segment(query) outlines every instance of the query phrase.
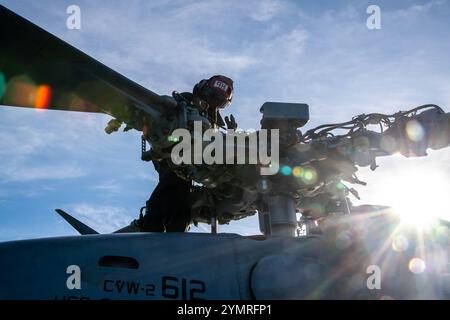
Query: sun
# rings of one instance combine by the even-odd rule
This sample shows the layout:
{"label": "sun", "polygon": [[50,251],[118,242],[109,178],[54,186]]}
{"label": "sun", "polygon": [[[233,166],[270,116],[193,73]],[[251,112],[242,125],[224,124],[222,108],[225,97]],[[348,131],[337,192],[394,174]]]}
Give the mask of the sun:
{"label": "sun", "polygon": [[414,225],[417,227],[425,228],[431,225],[438,218],[446,220],[450,220],[450,181],[446,175],[439,169],[418,167],[416,170],[410,167],[406,170],[398,171],[377,187],[381,189],[380,199],[383,199],[383,204],[390,205],[395,213],[400,216],[402,224]]}

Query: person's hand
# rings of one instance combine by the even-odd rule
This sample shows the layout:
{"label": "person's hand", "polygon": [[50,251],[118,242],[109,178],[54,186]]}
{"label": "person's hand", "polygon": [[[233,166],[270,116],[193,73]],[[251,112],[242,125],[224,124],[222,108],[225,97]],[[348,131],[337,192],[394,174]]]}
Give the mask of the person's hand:
{"label": "person's hand", "polygon": [[226,116],[225,119],[225,120],[227,127],[228,130],[233,129],[233,130],[237,129],[237,124],[233,115],[230,115],[230,117]]}

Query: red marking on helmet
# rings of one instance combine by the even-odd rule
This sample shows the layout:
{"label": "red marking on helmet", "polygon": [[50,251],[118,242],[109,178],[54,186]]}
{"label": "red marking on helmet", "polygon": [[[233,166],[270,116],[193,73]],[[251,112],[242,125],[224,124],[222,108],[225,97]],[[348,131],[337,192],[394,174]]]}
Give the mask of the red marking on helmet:
{"label": "red marking on helmet", "polygon": [[219,77],[211,79],[213,81],[210,81],[209,86],[216,91],[220,92],[221,93],[229,99],[231,95],[233,90],[232,85],[232,83],[231,83],[222,77]]}
{"label": "red marking on helmet", "polygon": [[227,92],[229,88],[229,86],[225,83],[219,80],[215,80],[213,84],[213,87],[223,90],[225,92]]}

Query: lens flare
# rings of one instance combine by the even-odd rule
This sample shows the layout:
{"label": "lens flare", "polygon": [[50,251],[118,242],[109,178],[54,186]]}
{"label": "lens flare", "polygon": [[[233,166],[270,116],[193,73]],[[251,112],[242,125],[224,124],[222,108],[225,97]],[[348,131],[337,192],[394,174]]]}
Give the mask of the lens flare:
{"label": "lens flare", "polygon": [[36,90],[34,107],[38,109],[45,109],[49,106],[51,98],[51,90],[50,86],[46,85],[40,85],[42,86],[38,86]]}
{"label": "lens flare", "polygon": [[167,139],[168,139],[169,142],[177,142],[180,140],[175,136],[169,135]]}
{"label": "lens flare", "polygon": [[292,172],[292,168],[286,165],[284,166],[282,166],[280,170],[281,174],[286,175],[284,176],[289,176]]}
{"label": "lens flare", "polygon": [[9,79],[4,96],[4,104],[9,105],[14,105],[30,107],[34,106],[34,103],[36,87],[34,83],[28,78],[24,76],[17,76]]}
{"label": "lens flare", "polygon": [[337,248],[342,250],[345,249],[346,249],[351,246],[352,242],[352,238],[351,234],[347,231],[343,231],[338,234],[336,238],[335,244]]}
{"label": "lens flare", "polygon": [[4,82],[4,77],[0,72],[0,99],[3,94],[4,96],[3,103],[7,105],[14,105],[28,107],[33,107],[37,109],[46,109],[50,105],[51,97],[51,90],[50,86],[45,84],[38,86],[26,76],[17,76],[10,79],[6,86]]}
{"label": "lens flare", "polygon": [[398,252],[402,252],[407,250],[409,246],[409,242],[408,240],[405,236],[401,235],[395,235],[392,242],[392,247],[394,251]]}
{"label": "lens flare", "polygon": [[342,182],[338,182],[336,185],[336,188],[339,190],[345,190],[346,187],[345,186]]}
{"label": "lens flare", "polygon": [[0,101],[2,100],[4,93],[5,95],[6,89],[6,80],[4,75],[1,71],[0,74]]}
{"label": "lens flare", "polygon": [[314,168],[310,167],[309,168],[305,168],[303,173],[301,176],[302,181],[307,184],[313,184],[317,182],[318,177],[317,172]]}
{"label": "lens flare", "polygon": [[405,130],[408,137],[411,141],[417,142],[421,141],[424,137],[425,133],[425,131],[421,124],[416,120],[411,120],[407,122]]}
{"label": "lens flare", "polygon": [[302,168],[298,166],[297,166],[293,168],[292,173],[296,178],[300,178],[302,173]]}
{"label": "lens flare", "polygon": [[260,191],[264,193],[270,191],[270,184],[268,180],[266,179],[261,179],[259,183],[259,184],[258,188],[259,186]]}
{"label": "lens flare", "polygon": [[426,267],[426,266],[425,262],[422,259],[418,258],[414,258],[410,260],[408,264],[408,268],[411,272],[415,274],[419,274],[425,271]]}

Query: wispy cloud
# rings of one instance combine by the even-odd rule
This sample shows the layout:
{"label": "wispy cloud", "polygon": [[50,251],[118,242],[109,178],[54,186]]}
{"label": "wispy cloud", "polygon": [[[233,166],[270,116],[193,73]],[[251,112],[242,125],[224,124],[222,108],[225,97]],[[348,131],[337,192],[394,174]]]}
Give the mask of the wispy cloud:
{"label": "wispy cloud", "polygon": [[432,0],[421,4],[413,4],[410,6],[406,8],[395,11],[394,14],[405,17],[409,17],[423,13],[424,13],[437,8],[447,3],[447,0]]}
{"label": "wispy cloud", "polygon": [[28,126],[19,125],[14,127],[12,125],[7,127],[3,126],[0,130],[0,157],[7,159],[9,155],[18,156],[28,156],[32,154],[37,150],[49,144],[54,143],[57,138],[57,133],[42,130],[36,131],[35,129]]}
{"label": "wispy cloud", "polygon": [[128,214],[124,208],[105,205],[78,204],[74,206],[68,206],[72,208],[70,212],[74,214],[75,217],[80,217],[80,221],[81,220],[95,230],[101,233],[109,233],[119,229],[127,225],[135,218]]}
{"label": "wispy cloud", "polygon": [[283,7],[282,3],[278,1],[268,0],[262,0],[264,1],[260,1],[255,5],[255,9],[254,11],[250,13],[250,17],[256,21],[262,22],[266,22],[270,20],[280,12],[283,8]]}
{"label": "wispy cloud", "polygon": [[3,179],[13,182],[27,182],[37,180],[60,180],[78,178],[86,175],[86,172],[82,169],[76,164],[64,164],[60,165],[50,165],[52,166],[44,165],[27,168],[28,167],[9,167],[5,172],[1,172]]}
{"label": "wispy cloud", "polygon": [[91,187],[94,190],[98,190],[110,193],[117,193],[121,191],[122,189],[120,185],[114,180],[109,180],[102,183],[95,185]]}

